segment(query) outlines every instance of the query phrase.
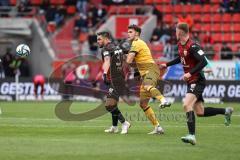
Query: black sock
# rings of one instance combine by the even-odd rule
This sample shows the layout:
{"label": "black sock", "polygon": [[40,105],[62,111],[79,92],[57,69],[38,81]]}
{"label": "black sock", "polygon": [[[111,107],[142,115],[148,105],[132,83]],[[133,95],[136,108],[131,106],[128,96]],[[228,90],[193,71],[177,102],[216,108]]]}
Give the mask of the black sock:
{"label": "black sock", "polygon": [[220,114],[224,115],[225,113],[225,108],[219,108],[207,107],[205,108],[204,109],[204,116],[203,114],[204,117],[213,116]]}
{"label": "black sock", "polygon": [[112,115],[112,124],[113,126],[117,126],[118,124],[118,120],[122,123],[126,122],[125,121],[125,119],[120,111],[117,106],[113,106],[115,107],[106,107],[106,108]]}
{"label": "black sock", "polygon": [[123,116],[121,112],[118,108],[119,107],[115,107],[113,111],[112,110],[113,115],[117,117],[117,121],[118,120],[122,123],[126,122],[125,121],[125,118]]}
{"label": "black sock", "polygon": [[193,111],[190,111],[186,113],[187,118],[187,122],[189,133],[190,134],[195,135],[195,115]]}

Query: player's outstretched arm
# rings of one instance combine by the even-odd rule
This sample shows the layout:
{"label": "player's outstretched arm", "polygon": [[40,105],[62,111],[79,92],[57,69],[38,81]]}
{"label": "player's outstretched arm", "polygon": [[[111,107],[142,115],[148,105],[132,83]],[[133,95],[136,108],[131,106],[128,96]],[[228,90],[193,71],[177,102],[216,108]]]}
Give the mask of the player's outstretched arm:
{"label": "player's outstretched arm", "polygon": [[179,55],[178,57],[171,61],[167,63],[166,62],[166,67],[171,66],[177,64],[181,62]]}

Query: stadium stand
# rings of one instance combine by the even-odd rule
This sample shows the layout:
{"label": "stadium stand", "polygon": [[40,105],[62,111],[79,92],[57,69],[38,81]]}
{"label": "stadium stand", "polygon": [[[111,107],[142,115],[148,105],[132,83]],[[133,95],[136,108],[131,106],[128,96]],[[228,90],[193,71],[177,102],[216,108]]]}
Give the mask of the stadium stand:
{"label": "stadium stand", "polygon": [[[220,54],[220,50],[216,50],[216,48],[221,48],[223,43],[227,43],[233,51],[237,51],[237,49],[240,44],[240,7],[238,3],[232,10],[231,5],[228,6],[231,8],[224,8],[221,0],[197,1],[185,1],[177,0],[173,1],[167,0],[151,0],[139,1],[139,3],[134,2],[134,4],[122,5],[117,5],[113,3],[109,4],[104,1],[90,1],[86,3],[85,8],[79,8],[80,1],[52,0],[31,0],[23,2],[15,0],[8,0],[0,3],[1,7],[1,16],[11,16],[5,13],[10,13],[16,5],[18,9],[18,15],[15,16],[36,17],[41,22],[42,26],[48,35],[58,58],[70,58],[82,52],[83,45],[88,39],[88,28],[94,31],[102,25],[109,16],[116,15],[126,15],[147,14],[151,13],[151,9],[156,8],[158,11],[157,15],[163,17],[158,19],[158,24],[162,23],[170,26],[170,28],[174,28],[175,25],[181,18],[184,14],[192,19],[192,32],[199,32],[200,43],[205,46],[203,38],[206,32],[210,32],[213,40],[213,46],[215,54]],[[87,30],[76,33],[74,22],[78,14],[86,16],[87,24]],[[150,44],[149,44],[155,55],[155,53],[159,56],[163,56],[163,49],[164,47],[162,43],[156,43]],[[170,42],[173,46],[176,41],[174,38],[174,31],[172,30]],[[3,13],[2,11],[5,7],[9,7],[8,11]],[[143,8],[141,3],[144,3],[147,8]],[[102,3],[101,2],[107,5],[98,5]],[[222,56],[213,56],[217,58]],[[101,11],[102,15],[98,16]]]}

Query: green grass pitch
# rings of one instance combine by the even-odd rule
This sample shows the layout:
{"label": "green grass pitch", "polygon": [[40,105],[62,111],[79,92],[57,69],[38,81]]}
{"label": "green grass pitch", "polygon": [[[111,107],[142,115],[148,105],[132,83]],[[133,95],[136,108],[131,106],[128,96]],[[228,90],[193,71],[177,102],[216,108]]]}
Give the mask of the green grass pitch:
{"label": "green grass pitch", "polygon": [[[209,118],[197,118],[197,145],[193,146],[181,142],[180,137],[186,134],[187,130],[184,118],[184,114],[180,103],[173,104],[171,108],[167,108],[160,111],[153,103],[153,108],[161,120],[161,124],[165,130],[165,135],[147,135],[153,128],[150,123],[146,120],[142,111],[138,106],[131,106],[121,103],[120,108],[132,124],[128,135],[112,134],[107,134],[102,131],[111,124],[109,113],[103,116],[89,121],[81,122],[68,122],[59,120],[55,115],[54,110],[56,102],[1,102],[0,106],[2,113],[0,116],[0,160],[81,160],[85,159],[104,160],[123,160],[127,159],[136,160],[162,159],[175,160],[201,160],[205,159],[218,160],[228,159],[235,160],[240,160],[240,104],[235,103],[225,104],[210,104],[207,106],[218,107],[233,106],[235,110],[232,120],[232,125],[226,128],[223,123],[223,116],[217,116]],[[75,102],[71,109],[75,113],[89,110],[95,107],[97,103],[85,103]]]}

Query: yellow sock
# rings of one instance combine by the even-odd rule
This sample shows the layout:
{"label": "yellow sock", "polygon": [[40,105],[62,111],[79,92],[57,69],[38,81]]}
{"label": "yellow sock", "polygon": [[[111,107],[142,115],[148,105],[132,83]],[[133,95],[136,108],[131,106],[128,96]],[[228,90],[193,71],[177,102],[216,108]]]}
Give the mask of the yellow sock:
{"label": "yellow sock", "polygon": [[159,124],[159,123],[154,112],[151,107],[149,107],[144,111],[145,113],[145,114],[147,117],[151,122],[154,126],[158,126]]}
{"label": "yellow sock", "polygon": [[160,92],[157,88],[150,86],[150,88],[149,86],[147,90],[151,93],[151,96],[154,97],[161,102],[165,101],[165,98]]}

